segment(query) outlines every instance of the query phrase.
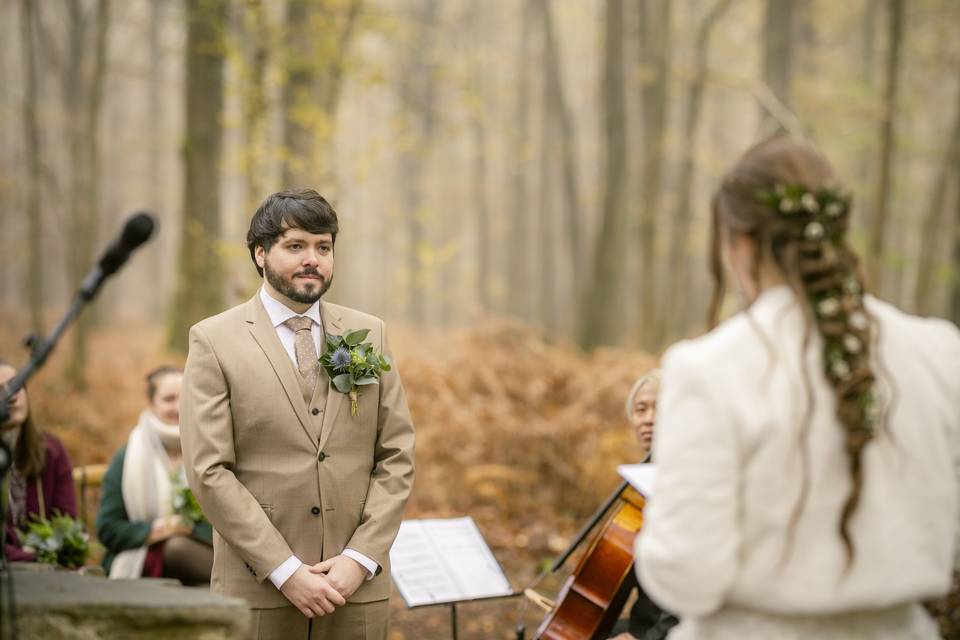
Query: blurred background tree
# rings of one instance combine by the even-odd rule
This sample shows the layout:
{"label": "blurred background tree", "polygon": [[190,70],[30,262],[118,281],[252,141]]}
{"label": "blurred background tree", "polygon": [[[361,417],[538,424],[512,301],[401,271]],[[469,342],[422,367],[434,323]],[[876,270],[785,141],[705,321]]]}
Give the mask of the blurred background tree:
{"label": "blurred background tree", "polygon": [[162,0],[38,2],[2,2],[3,144],[0,148],[4,267],[0,292],[10,327],[38,327],[62,305],[126,213],[142,206],[156,210],[161,232],[74,332],[71,381],[82,386],[88,327],[130,317],[165,325],[169,344],[182,351],[190,324],[252,294],[258,284],[243,243],[248,218],[265,195],[282,187],[314,186],[331,200],[343,218],[333,299],[415,327],[472,325],[494,315],[513,315],[555,339],[590,348],[607,343],[658,352],[674,340],[699,332],[709,286],[705,265],[709,194],[727,165],[748,145],[778,130],[809,137],[831,157],[857,202],[855,241],[865,257],[873,290],[910,310],[956,318],[960,307],[960,79],[959,4],[948,1],[861,0],[840,4],[817,0],[713,0],[704,3],[528,0]]}

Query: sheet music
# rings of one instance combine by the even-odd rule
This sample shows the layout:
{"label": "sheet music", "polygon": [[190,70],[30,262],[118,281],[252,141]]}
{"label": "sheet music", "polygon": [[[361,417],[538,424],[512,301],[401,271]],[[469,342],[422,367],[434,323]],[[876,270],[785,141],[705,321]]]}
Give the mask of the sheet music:
{"label": "sheet music", "polygon": [[484,597],[512,594],[512,588],[472,518],[408,520],[402,522],[396,539],[390,553],[393,580],[408,607],[429,604],[447,603]]}
{"label": "sheet music", "polygon": [[650,498],[653,493],[653,488],[656,472],[656,466],[651,463],[640,464],[620,465],[617,468],[619,475],[638,491],[644,498]]}

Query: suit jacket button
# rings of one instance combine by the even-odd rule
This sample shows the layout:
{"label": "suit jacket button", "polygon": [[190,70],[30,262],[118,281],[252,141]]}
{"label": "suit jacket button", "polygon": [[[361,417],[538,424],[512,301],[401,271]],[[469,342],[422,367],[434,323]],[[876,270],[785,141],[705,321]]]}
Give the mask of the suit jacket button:
{"label": "suit jacket button", "polygon": [[318,455],[318,460],[321,461],[325,460],[326,456],[326,454],[325,453],[321,451]]}
{"label": "suit jacket button", "polygon": [[320,412],[321,411],[317,408],[313,408],[311,413],[315,416],[319,414]]}
{"label": "suit jacket button", "polygon": [[321,511],[320,507],[314,506],[315,507],[311,508],[311,513],[315,516],[316,516],[320,515]]}

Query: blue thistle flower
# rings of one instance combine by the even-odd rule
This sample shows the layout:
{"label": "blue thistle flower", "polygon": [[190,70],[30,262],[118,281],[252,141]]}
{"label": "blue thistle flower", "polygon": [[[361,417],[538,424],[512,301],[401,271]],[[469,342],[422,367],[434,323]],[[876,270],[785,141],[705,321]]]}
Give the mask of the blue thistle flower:
{"label": "blue thistle flower", "polygon": [[347,371],[351,363],[351,355],[347,348],[340,346],[331,354],[330,361],[335,370],[339,372],[343,372]]}

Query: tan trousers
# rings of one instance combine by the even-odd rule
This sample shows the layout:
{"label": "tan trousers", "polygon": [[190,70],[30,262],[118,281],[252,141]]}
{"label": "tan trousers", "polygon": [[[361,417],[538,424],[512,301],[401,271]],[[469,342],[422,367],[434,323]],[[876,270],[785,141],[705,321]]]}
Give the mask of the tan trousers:
{"label": "tan trousers", "polygon": [[383,600],[367,603],[348,603],[331,614],[314,618],[311,626],[309,620],[293,606],[267,609],[251,609],[251,639],[256,640],[386,640],[389,614],[389,600]]}

